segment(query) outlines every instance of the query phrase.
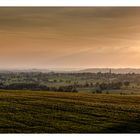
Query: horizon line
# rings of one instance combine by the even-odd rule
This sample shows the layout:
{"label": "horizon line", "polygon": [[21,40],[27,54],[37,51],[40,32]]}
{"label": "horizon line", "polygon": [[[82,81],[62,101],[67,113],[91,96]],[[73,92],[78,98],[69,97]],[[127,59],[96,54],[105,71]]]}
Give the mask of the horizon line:
{"label": "horizon line", "polygon": [[0,68],[0,70],[79,70],[94,69],[140,69],[140,67],[87,67],[75,68],[77,67],[69,68],[61,67],[55,68],[51,67],[53,68]]}

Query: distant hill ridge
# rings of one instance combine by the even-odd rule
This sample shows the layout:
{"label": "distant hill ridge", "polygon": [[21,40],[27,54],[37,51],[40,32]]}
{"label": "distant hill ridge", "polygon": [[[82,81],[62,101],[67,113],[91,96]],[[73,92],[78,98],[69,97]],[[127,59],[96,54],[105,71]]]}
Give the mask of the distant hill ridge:
{"label": "distant hill ridge", "polygon": [[59,73],[97,73],[99,72],[103,73],[107,73],[109,72],[118,74],[121,73],[119,74],[133,73],[140,74],[140,68],[89,68],[87,69],[76,70],[72,70],[68,69],[64,70],[60,69],[62,70],[48,69],[20,69],[20,70],[18,69],[0,70],[0,72],[5,72],[3,73],[12,72],[37,72],[48,73],[52,72]]}
{"label": "distant hill ridge", "polygon": [[81,74],[81,72],[86,73],[86,72],[91,73],[96,73],[101,72],[102,73],[106,73],[111,71],[111,73],[136,73],[140,74],[140,68],[136,69],[137,68],[87,68],[89,69],[84,69],[79,71]]}

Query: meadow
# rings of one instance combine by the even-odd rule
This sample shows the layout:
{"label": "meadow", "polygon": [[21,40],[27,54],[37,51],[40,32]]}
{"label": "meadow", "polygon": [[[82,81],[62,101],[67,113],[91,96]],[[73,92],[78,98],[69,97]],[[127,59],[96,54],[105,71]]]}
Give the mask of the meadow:
{"label": "meadow", "polygon": [[140,95],[131,95],[109,94],[104,94],[82,93],[74,93],[66,92],[68,93],[60,92],[42,91],[10,90],[0,90],[0,133],[140,133]]}

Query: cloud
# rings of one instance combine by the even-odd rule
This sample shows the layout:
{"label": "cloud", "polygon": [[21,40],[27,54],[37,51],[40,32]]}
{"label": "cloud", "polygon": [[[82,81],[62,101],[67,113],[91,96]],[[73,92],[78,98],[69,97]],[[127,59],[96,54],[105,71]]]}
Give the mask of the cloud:
{"label": "cloud", "polygon": [[49,8],[0,8],[0,51],[0,64],[7,63],[3,66],[7,67],[17,65],[22,66],[26,66],[26,64],[37,67],[43,67],[54,66],[59,67],[63,66],[68,65],[75,67],[85,66],[86,67],[106,66],[107,65],[111,67],[116,66],[122,66],[126,65],[134,67],[139,65],[138,61],[140,54],[140,18],[139,20],[140,12],[140,8],[123,8],[114,7],[84,8]]}

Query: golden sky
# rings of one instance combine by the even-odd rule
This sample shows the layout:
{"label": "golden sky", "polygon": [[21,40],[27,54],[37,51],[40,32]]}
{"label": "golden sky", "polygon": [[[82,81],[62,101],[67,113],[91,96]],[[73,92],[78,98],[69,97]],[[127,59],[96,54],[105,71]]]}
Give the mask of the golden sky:
{"label": "golden sky", "polygon": [[0,68],[78,68],[101,67],[140,67],[140,8],[111,8],[106,7],[86,8],[49,8],[0,8]]}

